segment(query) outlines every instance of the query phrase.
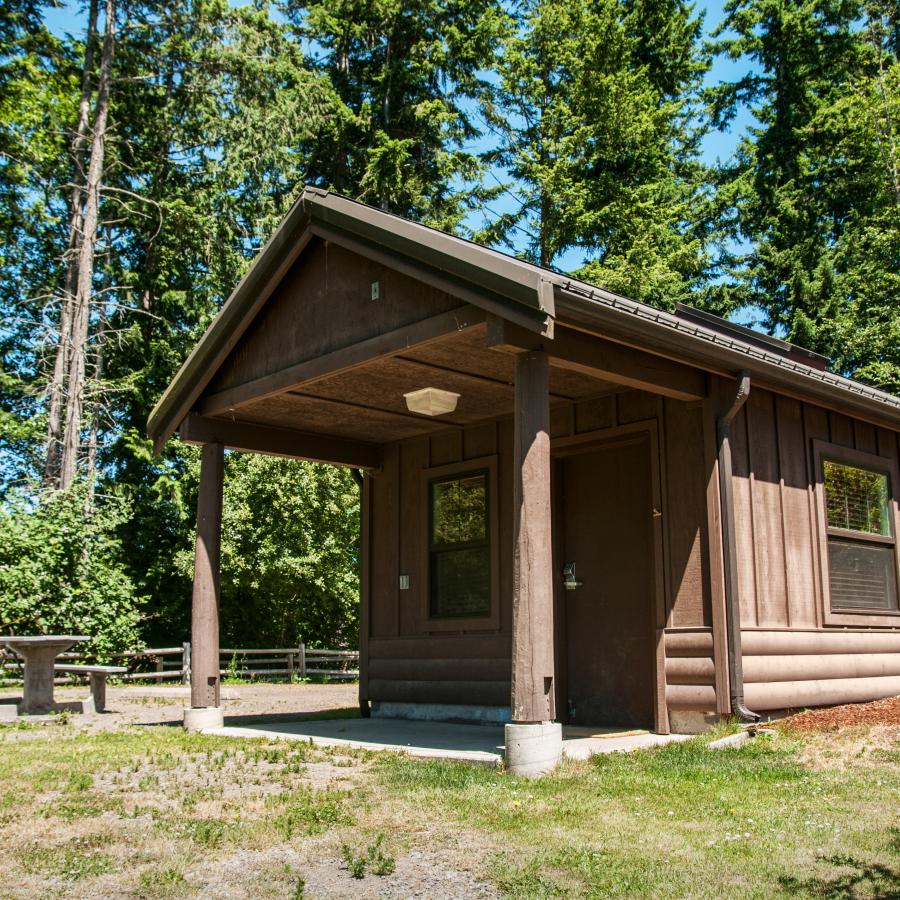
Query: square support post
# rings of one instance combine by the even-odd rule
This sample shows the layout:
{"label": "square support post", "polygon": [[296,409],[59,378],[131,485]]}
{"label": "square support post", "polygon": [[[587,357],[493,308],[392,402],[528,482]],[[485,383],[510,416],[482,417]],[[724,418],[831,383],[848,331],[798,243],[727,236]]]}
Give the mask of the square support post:
{"label": "square support post", "polygon": [[513,595],[511,707],[513,724],[506,726],[506,747],[508,768],[516,774],[537,775],[554,767],[559,759],[561,748],[561,726],[555,722],[553,572],[550,473],[549,394],[549,361],[546,352],[536,350],[519,354],[516,361],[514,447]]}
{"label": "square support post", "polygon": [[221,726],[223,720],[220,701],[219,633],[220,557],[224,457],[223,444],[207,443],[202,448],[201,471],[198,497],[197,528],[192,604],[191,665],[191,708],[185,710],[185,727],[190,730]]}

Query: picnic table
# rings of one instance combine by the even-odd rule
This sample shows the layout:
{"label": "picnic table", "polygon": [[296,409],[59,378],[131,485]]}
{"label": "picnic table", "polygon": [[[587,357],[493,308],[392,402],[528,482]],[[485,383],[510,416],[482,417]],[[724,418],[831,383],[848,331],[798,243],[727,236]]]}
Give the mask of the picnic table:
{"label": "picnic table", "polygon": [[75,644],[90,639],[85,636],[61,635],[40,636],[1,636],[0,641],[24,661],[24,679],[23,700],[19,708],[21,714],[43,714],[53,711],[56,707],[54,700],[54,665],[56,658]]}

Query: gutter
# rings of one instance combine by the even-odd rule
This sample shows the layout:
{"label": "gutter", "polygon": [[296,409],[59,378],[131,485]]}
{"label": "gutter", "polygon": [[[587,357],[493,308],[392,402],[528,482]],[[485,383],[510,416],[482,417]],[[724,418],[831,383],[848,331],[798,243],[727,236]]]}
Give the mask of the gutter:
{"label": "gutter", "polygon": [[900,398],[880,390],[746,342],[730,335],[594,287],[560,277],[556,282],[558,290],[556,306],[558,324],[572,326],[725,375],[739,369],[751,369],[758,385],[828,408],[840,407],[839,411],[894,430],[900,430]]}
{"label": "gutter", "polygon": [[731,424],[749,396],[751,381],[748,370],[741,370],[738,374],[738,383],[735,395],[726,413],[717,415],[717,442],[724,571],[724,577],[730,705],[732,713],[743,723],[760,721],[760,715],[747,708],[744,701],[744,687],[742,661],[742,646],[740,622],[740,596],[737,567],[736,526],[735,521],[730,436]]}

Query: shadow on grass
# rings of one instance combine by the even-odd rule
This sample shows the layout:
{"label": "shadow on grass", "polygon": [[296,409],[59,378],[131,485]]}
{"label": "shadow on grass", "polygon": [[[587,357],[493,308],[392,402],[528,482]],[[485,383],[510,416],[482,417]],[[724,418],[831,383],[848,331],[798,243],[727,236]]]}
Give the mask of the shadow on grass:
{"label": "shadow on grass", "polygon": [[[793,894],[826,898],[855,898],[859,897],[880,898],[884,900],[898,900],[900,896],[900,870],[879,863],[865,863],[849,855],[833,855],[826,857],[819,857],[820,861],[829,863],[837,868],[847,870],[830,878],[825,877],[798,878],[791,876],[783,876],[778,880],[783,888]],[[895,834],[892,843],[898,842],[898,835]]]}

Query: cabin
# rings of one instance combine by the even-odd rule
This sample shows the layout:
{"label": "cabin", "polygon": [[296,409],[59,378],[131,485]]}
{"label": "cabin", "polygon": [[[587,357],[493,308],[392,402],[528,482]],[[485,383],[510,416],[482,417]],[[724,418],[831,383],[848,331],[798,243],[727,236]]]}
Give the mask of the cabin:
{"label": "cabin", "polygon": [[223,449],[265,453],[351,467],[360,473],[362,523],[359,702],[364,715],[507,723],[544,729],[558,724],[642,726],[659,732],[696,731],[732,714],[747,722],[790,708],[869,700],[900,693],[900,614],[898,569],[900,398],[829,372],[823,357],[684,306],[669,313],[319,189],[307,187],[154,408],[147,428],[158,450],[172,436],[203,446],[193,607],[192,715],[208,723],[220,717],[217,607]]}

